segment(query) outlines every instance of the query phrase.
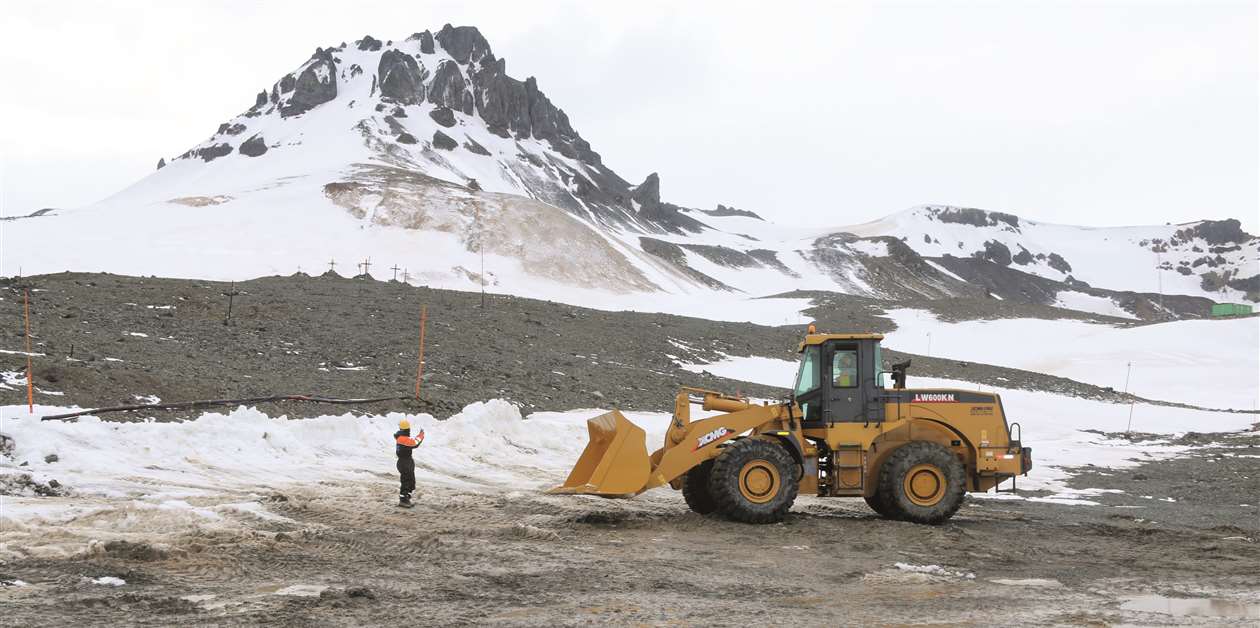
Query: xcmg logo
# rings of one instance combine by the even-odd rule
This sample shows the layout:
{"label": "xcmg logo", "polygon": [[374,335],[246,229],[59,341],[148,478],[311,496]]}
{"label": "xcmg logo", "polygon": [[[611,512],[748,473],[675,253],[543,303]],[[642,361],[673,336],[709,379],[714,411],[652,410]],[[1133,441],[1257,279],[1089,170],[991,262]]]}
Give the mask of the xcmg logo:
{"label": "xcmg logo", "polygon": [[724,427],[720,427],[698,438],[696,446],[694,450],[697,450],[725,436],[731,431]]}
{"label": "xcmg logo", "polygon": [[916,393],[913,398],[912,402],[917,403],[952,403],[957,402],[953,393]]}

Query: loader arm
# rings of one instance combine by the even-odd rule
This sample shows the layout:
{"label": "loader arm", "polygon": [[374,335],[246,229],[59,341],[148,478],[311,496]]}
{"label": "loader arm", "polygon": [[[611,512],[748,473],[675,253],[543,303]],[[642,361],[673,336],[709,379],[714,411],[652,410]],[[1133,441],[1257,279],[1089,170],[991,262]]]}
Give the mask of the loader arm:
{"label": "loader arm", "polygon": [[651,455],[652,466],[647,483],[639,492],[667,484],[703,462],[718,455],[721,444],[751,430],[773,423],[788,415],[783,405],[754,406],[750,404],[747,408],[688,423],[677,442],[671,443],[672,438],[667,437],[667,443]]}
{"label": "loader arm", "polygon": [[[771,429],[786,421],[790,410],[784,405],[756,405],[711,391],[684,389],[679,394],[675,413],[666,434],[664,445],[649,456],[646,450],[646,433],[615,410],[588,420],[589,442],[564,484],[547,491],[553,494],[588,494],[614,497],[631,496],[669,483],[704,461],[717,456],[721,444],[751,430],[760,428]],[[694,422],[689,419],[689,394],[703,395],[702,407],[707,410],[719,410],[725,413]]]}

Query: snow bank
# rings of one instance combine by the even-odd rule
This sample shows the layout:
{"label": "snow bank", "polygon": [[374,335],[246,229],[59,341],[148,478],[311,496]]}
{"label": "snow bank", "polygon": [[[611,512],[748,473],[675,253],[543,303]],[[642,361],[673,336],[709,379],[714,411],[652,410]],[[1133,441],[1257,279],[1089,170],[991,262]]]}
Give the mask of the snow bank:
{"label": "snow bank", "polygon": [[[1072,320],[1008,319],[951,323],[938,320],[931,312],[912,309],[898,309],[887,312],[898,328],[886,337],[883,345],[903,351],[1011,367],[1056,375],[1123,391],[1129,362],[1133,366],[1127,389],[1140,396],[1216,408],[1257,409],[1260,390],[1260,318],[1221,320],[1191,320],[1130,327],[1117,327]],[[1185,429],[1201,431],[1208,428],[1186,424]]]}
{"label": "snow bank", "polygon": [[[118,423],[85,416],[77,422],[40,422],[38,416],[65,409],[40,405],[32,417],[23,406],[0,406],[0,430],[15,440],[12,455],[0,458],[0,477],[30,475],[33,482],[44,485],[55,479],[67,497],[38,497],[33,494],[4,496],[0,514],[0,557],[42,552],[51,555],[68,555],[82,551],[83,539],[136,535],[146,541],[199,528],[230,529],[289,520],[268,510],[260,501],[271,494],[316,487],[323,483],[370,484],[391,492],[397,481],[392,435],[402,414],[362,417],[343,415],[304,419],[270,418],[255,409],[242,407],[227,413],[207,413],[192,421]],[[448,420],[439,421],[428,415],[408,415],[414,429],[425,429],[427,438],[415,455],[419,492],[435,487],[500,495],[512,491],[537,491],[561,484],[588,441],[586,421],[605,410],[536,413],[522,418],[518,408],[501,399],[472,404]],[[626,415],[647,431],[650,449],[662,442],[669,414],[631,412]]]}
{"label": "snow bank", "polygon": [[[25,473],[53,478],[73,492],[110,497],[136,497],[157,505],[178,506],[178,501],[233,491],[246,491],[334,480],[378,480],[381,474],[393,474],[394,446],[392,435],[400,418],[410,418],[414,429],[425,429],[427,438],[416,454],[418,483],[472,490],[537,489],[561,482],[587,442],[586,421],[604,410],[538,413],[522,417],[517,407],[501,399],[471,404],[448,420],[438,421],[429,415],[325,416],[308,419],[270,418],[256,409],[241,407],[227,413],[209,413],[187,422],[107,422],[88,415],[77,422],[39,421],[38,416],[58,408],[41,407],[33,417],[17,406],[4,407],[3,431],[14,439],[16,448],[9,459],[0,459],[0,474]],[[667,414],[627,413],[647,429],[658,425],[656,440],[662,439]],[[19,515],[20,505],[3,516]],[[52,454],[56,461],[44,462]]]}

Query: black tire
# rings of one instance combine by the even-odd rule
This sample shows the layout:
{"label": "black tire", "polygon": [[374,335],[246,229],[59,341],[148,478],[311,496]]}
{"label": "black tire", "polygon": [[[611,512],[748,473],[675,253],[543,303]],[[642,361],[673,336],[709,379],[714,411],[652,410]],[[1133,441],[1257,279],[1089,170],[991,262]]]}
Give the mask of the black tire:
{"label": "black tire", "polygon": [[[961,506],[965,492],[965,471],[962,463],[950,450],[937,443],[925,441],[915,441],[898,448],[885,461],[880,469],[878,493],[889,512],[885,517],[925,524],[940,524],[954,515]],[[920,477],[929,490],[915,491]]]}
{"label": "black tire", "polygon": [[799,488],[799,468],[789,453],[778,441],[753,437],[732,441],[714,460],[710,474],[709,491],[719,512],[729,518],[740,522],[762,524],[779,522],[783,519],[793,503]]}
{"label": "black tire", "polygon": [[717,506],[709,490],[709,483],[714,460],[709,459],[694,467],[682,477],[681,488],[685,502],[692,511],[702,515],[710,514],[716,510]]}
{"label": "black tire", "polygon": [[896,513],[886,504],[882,493],[878,491],[870,497],[863,497],[870,508],[882,517],[888,519],[896,519]]}

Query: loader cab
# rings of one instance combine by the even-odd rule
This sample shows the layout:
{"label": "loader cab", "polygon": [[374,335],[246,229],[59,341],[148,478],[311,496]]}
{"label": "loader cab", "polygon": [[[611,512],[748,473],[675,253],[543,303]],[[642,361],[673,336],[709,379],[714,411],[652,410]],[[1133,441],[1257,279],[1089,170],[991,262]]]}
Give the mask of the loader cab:
{"label": "loader cab", "polygon": [[883,421],[884,406],[883,402],[882,361],[880,349],[881,334],[815,334],[810,332],[800,346],[801,358],[793,388],[793,396],[803,412],[803,428],[818,428],[841,422],[877,423]]}

